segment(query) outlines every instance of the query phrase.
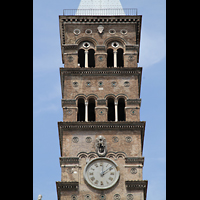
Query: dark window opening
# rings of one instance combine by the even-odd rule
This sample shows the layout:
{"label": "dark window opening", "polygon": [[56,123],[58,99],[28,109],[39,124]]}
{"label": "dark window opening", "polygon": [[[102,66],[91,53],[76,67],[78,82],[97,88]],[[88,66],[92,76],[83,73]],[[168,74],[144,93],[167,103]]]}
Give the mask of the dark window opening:
{"label": "dark window opening", "polygon": [[78,98],[78,110],[77,117],[77,121],[85,121],[85,103],[84,99],[80,98],[79,100]]}
{"label": "dark window opening", "polygon": [[88,121],[95,121],[95,99],[91,98],[90,100],[89,98],[88,107]]}
{"label": "dark window opening", "polygon": [[108,100],[108,121],[115,121],[115,112],[114,99],[110,98]]}
{"label": "dark window opening", "polygon": [[123,48],[122,50],[121,48],[117,50],[117,63],[118,67],[124,67],[124,63],[123,52]]}
{"label": "dark window opening", "polygon": [[118,101],[118,121],[125,121],[125,100],[122,98],[121,97]]}
{"label": "dark window opening", "polygon": [[90,49],[88,55],[88,67],[95,67],[95,59],[94,54],[96,52],[92,49]]}
{"label": "dark window opening", "polygon": [[107,67],[114,67],[114,58],[113,49],[108,49],[107,52]]}
{"label": "dark window opening", "polygon": [[78,63],[79,63],[81,68],[84,67],[85,67],[85,53],[83,49],[80,49],[78,52]]}

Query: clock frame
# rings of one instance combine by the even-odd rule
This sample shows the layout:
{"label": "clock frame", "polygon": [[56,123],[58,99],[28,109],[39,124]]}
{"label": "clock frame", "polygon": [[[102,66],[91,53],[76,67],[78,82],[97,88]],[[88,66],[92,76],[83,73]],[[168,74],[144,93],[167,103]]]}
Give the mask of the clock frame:
{"label": "clock frame", "polygon": [[119,179],[120,173],[118,166],[114,161],[108,158],[103,157],[99,157],[92,160],[85,166],[84,173],[83,173],[85,181],[92,187],[98,189],[102,190],[111,188],[112,187],[116,184]]}

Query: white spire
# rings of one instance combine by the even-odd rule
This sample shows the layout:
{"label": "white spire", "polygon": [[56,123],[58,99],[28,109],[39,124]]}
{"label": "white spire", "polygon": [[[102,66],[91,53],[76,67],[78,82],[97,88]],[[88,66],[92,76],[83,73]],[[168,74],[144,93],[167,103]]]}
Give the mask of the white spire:
{"label": "white spire", "polygon": [[[76,13],[76,15],[125,15],[123,8],[120,2],[120,0],[81,0],[80,4],[79,5],[78,9]],[[86,10],[83,10],[84,9]]]}

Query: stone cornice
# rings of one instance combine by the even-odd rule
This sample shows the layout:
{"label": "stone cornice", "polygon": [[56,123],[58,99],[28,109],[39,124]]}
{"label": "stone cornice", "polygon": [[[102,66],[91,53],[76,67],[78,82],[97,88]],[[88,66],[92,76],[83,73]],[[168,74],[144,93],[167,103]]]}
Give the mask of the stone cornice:
{"label": "stone cornice", "polygon": [[115,67],[109,68],[66,68],[62,67],[61,69],[60,67],[60,73],[61,77],[64,76],[92,76],[123,76],[121,75],[128,76],[133,76],[131,75],[139,76],[137,75],[141,76],[142,72],[142,67],[128,68],[129,67],[121,68],[113,68]]}
{"label": "stone cornice", "polygon": [[60,74],[61,84],[62,96],[63,98],[64,82],[64,77],[67,76],[138,76],[138,83],[139,97],[140,95],[141,83],[142,71],[142,67],[138,67],[136,68],[91,68],[60,68]]}
{"label": "stone cornice", "polygon": [[130,24],[141,23],[142,17],[142,15],[136,15],[118,16],[95,16],[91,15],[85,16],[73,15],[65,16],[61,15],[59,16],[60,22],[67,24],[97,24],[97,26],[100,22],[103,26],[103,24]]}
{"label": "stone cornice", "polygon": [[144,192],[144,200],[146,200],[146,195],[147,191],[148,181],[146,180],[136,180],[132,181],[125,181],[126,189],[129,190],[143,190]]}
{"label": "stone cornice", "polygon": [[61,129],[67,129],[67,130],[71,129],[75,130],[80,129],[89,130],[110,129],[108,130],[115,129],[120,129],[127,130],[134,129],[135,131],[136,127],[138,129],[145,129],[145,121],[129,122],[113,122],[107,121],[109,122],[58,122],[58,128]]}
{"label": "stone cornice", "polygon": [[89,76],[93,75],[94,76],[104,76],[108,75],[117,76],[126,75],[128,76],[137,75],[135,76],[140,75],[141,77],[142,71],[142,67],[132,68],[115,68],[111,67],[113,68],[60,68],[60,74],[63,75],[74,76],[78,75],[78,76],[82,75]]}
{"label": "stone cornice", "polygon": [[108,121],[110,122],[58,122],[58,127],[59,135],[60,147],[61,155],[62,157],[62,153],[63,135],[63,131],[70,130],[85,130],[89,131],[106,130],[140,130],[141,134],[141,149],[143,152],[143,145],[145,130],[145,121],[129,122],[112,122]]}

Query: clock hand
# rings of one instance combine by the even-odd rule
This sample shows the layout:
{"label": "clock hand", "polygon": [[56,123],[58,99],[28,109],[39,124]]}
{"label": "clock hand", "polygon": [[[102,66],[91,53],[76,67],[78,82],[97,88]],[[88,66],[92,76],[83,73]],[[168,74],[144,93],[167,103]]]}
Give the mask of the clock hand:
{"label": "clock hand", "polygon": [[102,176],[105,175],[105,171],[107,173],[109,169],[113,167],[112,165],[111,167],[110,167],[104,171],[100,173]]}
{"label": "clock hand", "polygon": [[102,164],[102,171],[100,173],[101,176],[103,176],[103,162]]}

